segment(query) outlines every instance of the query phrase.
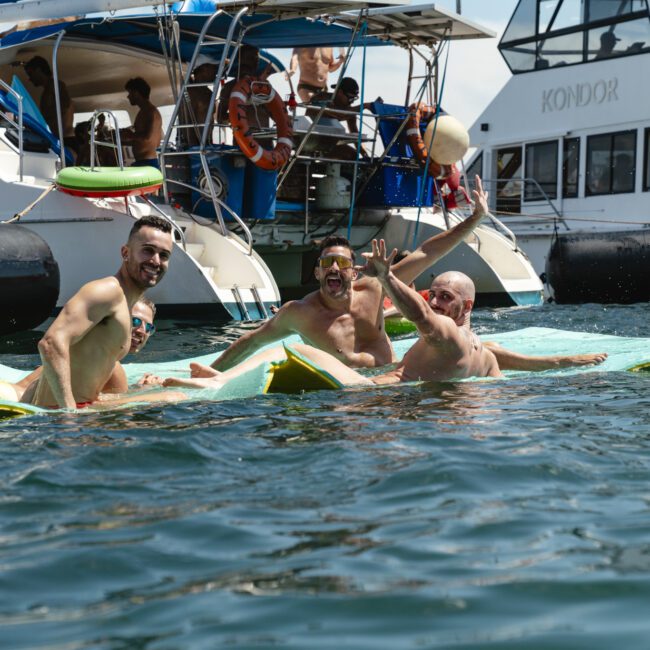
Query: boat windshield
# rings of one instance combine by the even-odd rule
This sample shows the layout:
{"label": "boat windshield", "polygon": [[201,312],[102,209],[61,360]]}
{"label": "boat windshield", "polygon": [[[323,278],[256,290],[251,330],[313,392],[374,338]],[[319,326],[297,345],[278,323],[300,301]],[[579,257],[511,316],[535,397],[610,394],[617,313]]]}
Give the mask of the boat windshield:
{"label": "boat windshield", "polygon": [[650,51],[650,17],[646,0],[521,0],[512,16],[499,45],[499,50],[513,73],[520,73],[636,54]]}

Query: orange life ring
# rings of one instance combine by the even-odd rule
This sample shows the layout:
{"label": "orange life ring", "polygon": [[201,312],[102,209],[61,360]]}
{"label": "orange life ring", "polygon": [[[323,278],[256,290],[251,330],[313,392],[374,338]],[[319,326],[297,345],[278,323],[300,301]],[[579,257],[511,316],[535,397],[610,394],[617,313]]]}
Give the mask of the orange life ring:
{"label": "orange life ring", "polygon": [[289,116],[283,101],[275,90],[268,84],[264,83],[269,98],[264,102],[277,128],[277,142],[273,151],[262,148],[253,137],[251,131],[246,114],[246,107],[250,100],[253,84],[258,81],[255,77],[246,76],[237,80],[233,86],[229,100],[229,117],[235,141],[245,156],[261,169],[272,171],[280,169],[289,159],[293,146],[292,136],[293,132]]}
{"label": "orange life ring", "polygon": [[[406,125],[406,135],[407,141],[412,150],[415,157],[421,164],[425,165],[428,157],[428,150],[423,140],[420,129],[420,122],[428,123],[430,120],[435,118],[436,112],[436,107],[421,103],[414,103],[409,108],[410,115]],[[451,173],[449,166],[442,165],[431,159],[427,169],[429,175],[436,179],[445,178]]]}

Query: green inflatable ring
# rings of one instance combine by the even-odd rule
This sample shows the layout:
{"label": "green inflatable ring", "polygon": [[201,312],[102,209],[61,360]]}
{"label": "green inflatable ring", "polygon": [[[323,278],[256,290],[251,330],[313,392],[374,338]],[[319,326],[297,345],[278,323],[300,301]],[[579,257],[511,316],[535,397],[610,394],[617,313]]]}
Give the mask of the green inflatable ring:
{"label": "green inflatable ring", "polygon": [[627,369],[628,371],[633,372],[646,372],[650,373],[650,362],[643,362],[645,363],[638,364]]}
{"label": "green inflatable ring", "polygon": [[396,336],[416,331],[416,327],[412,322],[401,316],[390,316],[385,319],[385,331],[390,336]]}
{"label": "green inflatable ring", "polygon": [[58,172],[56,179],[57,189],[75,196],[100,197],[115,197],[139,195],[155,192],[162,184],[163,180],[162,173],[154,167],[148,166],[120,168],[116,167],[88,167],[75,166],[64,168]]}

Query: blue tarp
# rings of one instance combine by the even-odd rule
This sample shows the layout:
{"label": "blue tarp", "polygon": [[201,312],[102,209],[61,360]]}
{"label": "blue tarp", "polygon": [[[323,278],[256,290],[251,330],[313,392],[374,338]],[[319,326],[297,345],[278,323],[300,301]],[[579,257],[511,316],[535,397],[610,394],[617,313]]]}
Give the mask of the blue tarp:
{"label": "blue tarp", "polygon": [[[62,30],[66,32],[66,39],[88,39],[161,53],[157,19],[155,15],[140,15],[109,18],[92,18],[66,22],[11,33],[0,40],[0,49],[23,44],[50,37]],[[268,14],[257,14],[243,17],[241,24],[246,31],[242,42],[261,48],[283,48],[313,46],[349,46],[352,32],[344,27],[328,24],[324,21],[299,18],[281,21]],[[181,58],[186,61],[190,59],[194,50],[197,38],[208,16],[204,14],[181,13],[176,16],[181,32]],[[213,20],[207,36],[217,39],[225,39],[233,17],[225,12]],[[371,37],[358,36],[354,43],[372,46],[387,45],[391,43]],[[203,48],[202,52],[208,54],[213,46]],[[215,45],[215,57],[219,58],[218,52],[219,46]]]}

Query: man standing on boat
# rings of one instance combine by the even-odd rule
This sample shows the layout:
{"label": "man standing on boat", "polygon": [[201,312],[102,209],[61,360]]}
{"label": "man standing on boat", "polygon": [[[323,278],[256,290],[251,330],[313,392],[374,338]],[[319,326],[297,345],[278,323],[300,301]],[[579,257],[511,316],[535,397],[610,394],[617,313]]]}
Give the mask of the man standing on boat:
{"label": "man standing on boat", "polygon": [[132,146],[135,161],[132,166],[150,166],[160,169],[157,154],[157,150],[163,137],[162,128],[162,118],[160,112],[149,100],[151,89],[148,83],[140,77],[129,79],[125,85],[128,99],[131,105],[139,108],[133,127],[120,130],[121,143]]}
{"label": "man standing on boat", "polygon": [[[54,80],[50,66],[42,56],[34,56],[25,65],[25,70],[30,81],[35,87],[43,87],[39,105],[40,110],[50,130],[56,137],[60,138],[57,115],[57,106]],[[63,136],[65,146],[76,151],[76,141],[73,124],[74,112],[74,106],[64,82],[59,80],[58,84]]]}
{"label": "man standing on boat", "polygon": [[293,49],[289,67],[285,74],[287,80],[294,75],[298,68],[300,73],[297,88],[297,92],[302,102],[309,103],[313,95],[327,91],[328,74],[339,69],[345,60],[345,49],[339,48],[338,58],[334,58],[333,49],[329,47],[303,47]]}
{"label": "man standing on boat", "polygon": [[[167,270],[173,245],[170,223],[160,217],[148,216],[137,220],[131,230],[127,243],[121,247],[122,263],[116,275],[87,283],[68,301],[38,344],[44,370],[38,382],[25,392],[23,401],[47,408],[83,409],[95,402],[114,370],[115,363],[128,353],[132,342],[132,308],[141,299],[145,290],[157,285]],[[176,396],[155,395],[154,399],[180,398]]]}

